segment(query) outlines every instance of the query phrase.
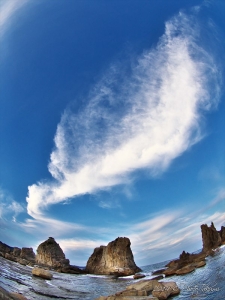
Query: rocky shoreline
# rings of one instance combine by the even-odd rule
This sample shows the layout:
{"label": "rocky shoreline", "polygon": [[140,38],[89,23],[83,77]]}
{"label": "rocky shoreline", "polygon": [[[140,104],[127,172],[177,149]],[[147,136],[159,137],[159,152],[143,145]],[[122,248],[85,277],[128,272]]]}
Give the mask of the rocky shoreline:
{"label": "rocky shoreline", "polygon": [[[140,280],[140,278],[145,277],[140,268],[136,266],[130,246],[130,240],[127,238],[118,238],[110,243],[106,246],[102,246],[95,248],[87,263],[85,271],[75,266],[71,266],[68,260],[60,247],[52,237],[40,244],[35,255],[32,248],[24,248],[12,247],[0,242],[0,255],[6,259],[25,265],[32,266],[31,275],[41,277],[45,279],[51,280],[52,276],[51,270],[58,272],[73,274],[101,274],[112,275],[115,277],[125,276],[134,274],[133,278],[139,281],[126,287],[126,289],[109,296],[101,296],[96,300],[128,300],[137,299],[142,300],[155,299],[167,299],[168,297],[178,295],[180,291],[175,282],[165,282],[165,278],[172,275],[184,275],[193,271],[197,268],[204,267],[206,263],[206,257],[215,253],[215,249],[225,244],[225,228],[222,226],[220,231],[217,231],[213,223],[209,227],[205,224],[201,226],[203,247],[201,252],[196,254],[191,254],[187,252],[183,251],[178,259],[171,261],[163,268],[152,273],[152,275],[159,275],[151,279]],[[2,288],[0,291],[0,299],[26,299],[23,295],[14,293],[9,293]]]}
{"label": "rocky shoreline", "polygon": [[[152,273],[152,275],[157,275],[162,276],[159,280],[165,277],[175,275],[184,275],[193,272],[197,268],[204,267],[206,264],[206,257],[210,255],[212,256],[217,248],[225,244],[225,227],[222,226],[220,231],[217,231],[212,221],[210,228],[207,224],[201,225],[203,247],[201,252],[196,254],[191,254],[187,252],[183,251],[180,256],[179,259],[173,260],[166,264],[164,269],[158,270]],[[139,300],[163,300],[168,298],[168,297],[177,295],[180,293],[180,289],[178,287],[175,282],[171,281],[167,282],[160,282],[154,278],[149,280],[143,280],[139,281],[135,284],[129,285],[125,290],[118,292],[113,295],[105,296],[101,296],[94,300],[130,300],[134,299]]]}

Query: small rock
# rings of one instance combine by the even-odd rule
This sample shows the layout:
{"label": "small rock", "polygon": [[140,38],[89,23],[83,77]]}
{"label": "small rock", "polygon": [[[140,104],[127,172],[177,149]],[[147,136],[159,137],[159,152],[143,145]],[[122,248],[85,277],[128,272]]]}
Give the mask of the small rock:
{"label": "small rock", "polygon": [[46,279],[52,279],[52,274],[47,270],[45,270],[41,268],[33,268],[32,270],[32,274],[39,277]]}
{"label": "small rock", "polygon": [[138,279],[146,277],[146,275],[142,274],[136,274],[132,277],[135,279]]}

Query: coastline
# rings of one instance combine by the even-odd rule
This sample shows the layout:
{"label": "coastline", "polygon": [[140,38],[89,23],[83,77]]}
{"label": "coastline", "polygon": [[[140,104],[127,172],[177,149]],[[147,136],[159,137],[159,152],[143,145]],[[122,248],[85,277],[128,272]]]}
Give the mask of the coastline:
{"label": "coastline", "polygon": [[[1,299],[10,299],[48,300],[51,294],[51,299],[72,299],[81,300],[79,299],[90,300],[96,299],[102,295],[112,295],[118,292],[126,289],[126,286],[131,285],[139,281],[131,278],[132,277],[115,279],[109,276],[91,275],[83,275],[61,274],[57,272],[53,272],[53,280],[47,281],[31,276],[31,267],[21,266],[17,263],[3,259],[1,264],[2,278],[4,279],[0,285],[4,287],[6,296],[10,292],[17,292],[17,298],[0,298]],[[203,299],[207,300],[216,299],[221,299],[217,297],[225,294],[225,288],[222,284],[221,279],[224,283],[225,277],[223,267],[225,260],[225,244],[217,249],[214,256],[208,256],[206,266],[188,274],[184,275],[180,275],[170,276],[159,281],[161,282],[170,281],[175,281],[182,292],[173,299],[188,300],[195,296],[195,299]],[[164,262],[146,266],[143,266],[143,271],[146,275],[148,281],[152,276],[151,274],[156,270],[162,268],[165,264],[165,260]],[[26,298],[21,298],[23,294]]]}

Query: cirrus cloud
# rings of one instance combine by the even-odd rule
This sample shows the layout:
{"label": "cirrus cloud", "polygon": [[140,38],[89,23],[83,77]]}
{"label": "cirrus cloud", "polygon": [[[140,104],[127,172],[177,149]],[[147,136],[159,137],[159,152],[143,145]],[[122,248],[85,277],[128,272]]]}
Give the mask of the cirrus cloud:
{"label": "cirrus cloud", "polygon": [[200,31],[193,18],[181,13],[165,24],[165,33],[155,48],[145,52],[138,58],[129,75],[122,63],[118,66],[112,65],[109,71],[90,93],[88,99],[86,107],[75,113],[70,107],[65,111],[57,128],[55,139],[55,148],[50,156],[49,171],[52,176],[52,181],[39,182],[28,187],[27,208],[28,212],[32,217],[41,219],[47,207],[81,195],[107,189],[119,184],[125,184],[130,182],[132,172],[141,169],[149,169],[151,176],[156,176],[166,170],[174,159],[179,156],[205,136],[201,129],[202,115],[204,110],[209,110],[217,105],[219,94],[219,73],[212,56],[197,43],[200,38]]}

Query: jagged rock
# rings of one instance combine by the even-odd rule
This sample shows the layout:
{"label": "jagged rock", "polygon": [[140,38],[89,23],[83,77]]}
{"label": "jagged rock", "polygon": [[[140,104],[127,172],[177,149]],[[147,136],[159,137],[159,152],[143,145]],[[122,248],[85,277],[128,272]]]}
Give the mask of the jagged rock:
{"label": "jagged rock", "polygon": [[223,226],[221,226],[220,234],[221,238],[221,243],[224,244],[225,244],[225,227]]}
{"label": "jagged rock", "polygon": [[89,273],[96,274],[114,275],[123,276],[132,275],[142,270],[136,266],[130,246],[131,244],[129,239],[125,237],[118,237],[117,239],[111,242],[106,246],[102,246],[95,248],[93,253],[88,260],[85,271]]}
{"label": "jagged rock", "polygon": [[178,275],[185,274],[191,272],[196,268],[204,266],[206,264],[205,261],[206,253],[203,253],[201,252],[197,254],[191,254],[187,252],[183,251],[180,256],[179,259],[174,260],[170,262],[165,266],[169,267],[163,271],[163,273],[165,276]]}
{"label": "jagged rock", "polygon": [[37,249],[36,262],[36,264],[50,268],[52,268],[56,270],[54,271],[65,273],[75,274],[79,274],[84,273],[79,267],[70,265],[70,263],[69,259],[66,259],[65,255],[62,250],[58,243],[57,243],[53,237],[49,237],[46,241],[40,244]]}
{"label": "jagged rock", "polygon": [[210,227],[207,226],[207,224],[202,224],[201,227],[202,235],[203,247],[202,251],[206,253],[212,252],[210,251],[220,246],[221,244],[222,239],[221,238],[220,231],[218,232],[215,227],[212,221]]}
{"label": "jagged rock", "polygon": [[29,265],[33,266],[35,261],[35,253],[34,253],[32,248],[25,248],[25,247],[21,249],[17,247],[11,247],[1,242],[0,243],[0,255],[7,259],[12,261],[17,262],[24,265]]}
{"label": "jagged rock", "polygon": [[52,274],[47,270],[43,270],[45,269],[35,267],[35,268],[32,269],[32,274],[38,277],[40,277],[44,279],[50,279],[48,280],[52,279]]}
{"label": "jagged rock", "polygon": [[60,268],[64,267],[69,266],[69,260],[65,258],[65,255],[57,242],[51,237],[50,237],[45,241],[39,245],[37,249],[36,262],[37,264],[54,268]]}

